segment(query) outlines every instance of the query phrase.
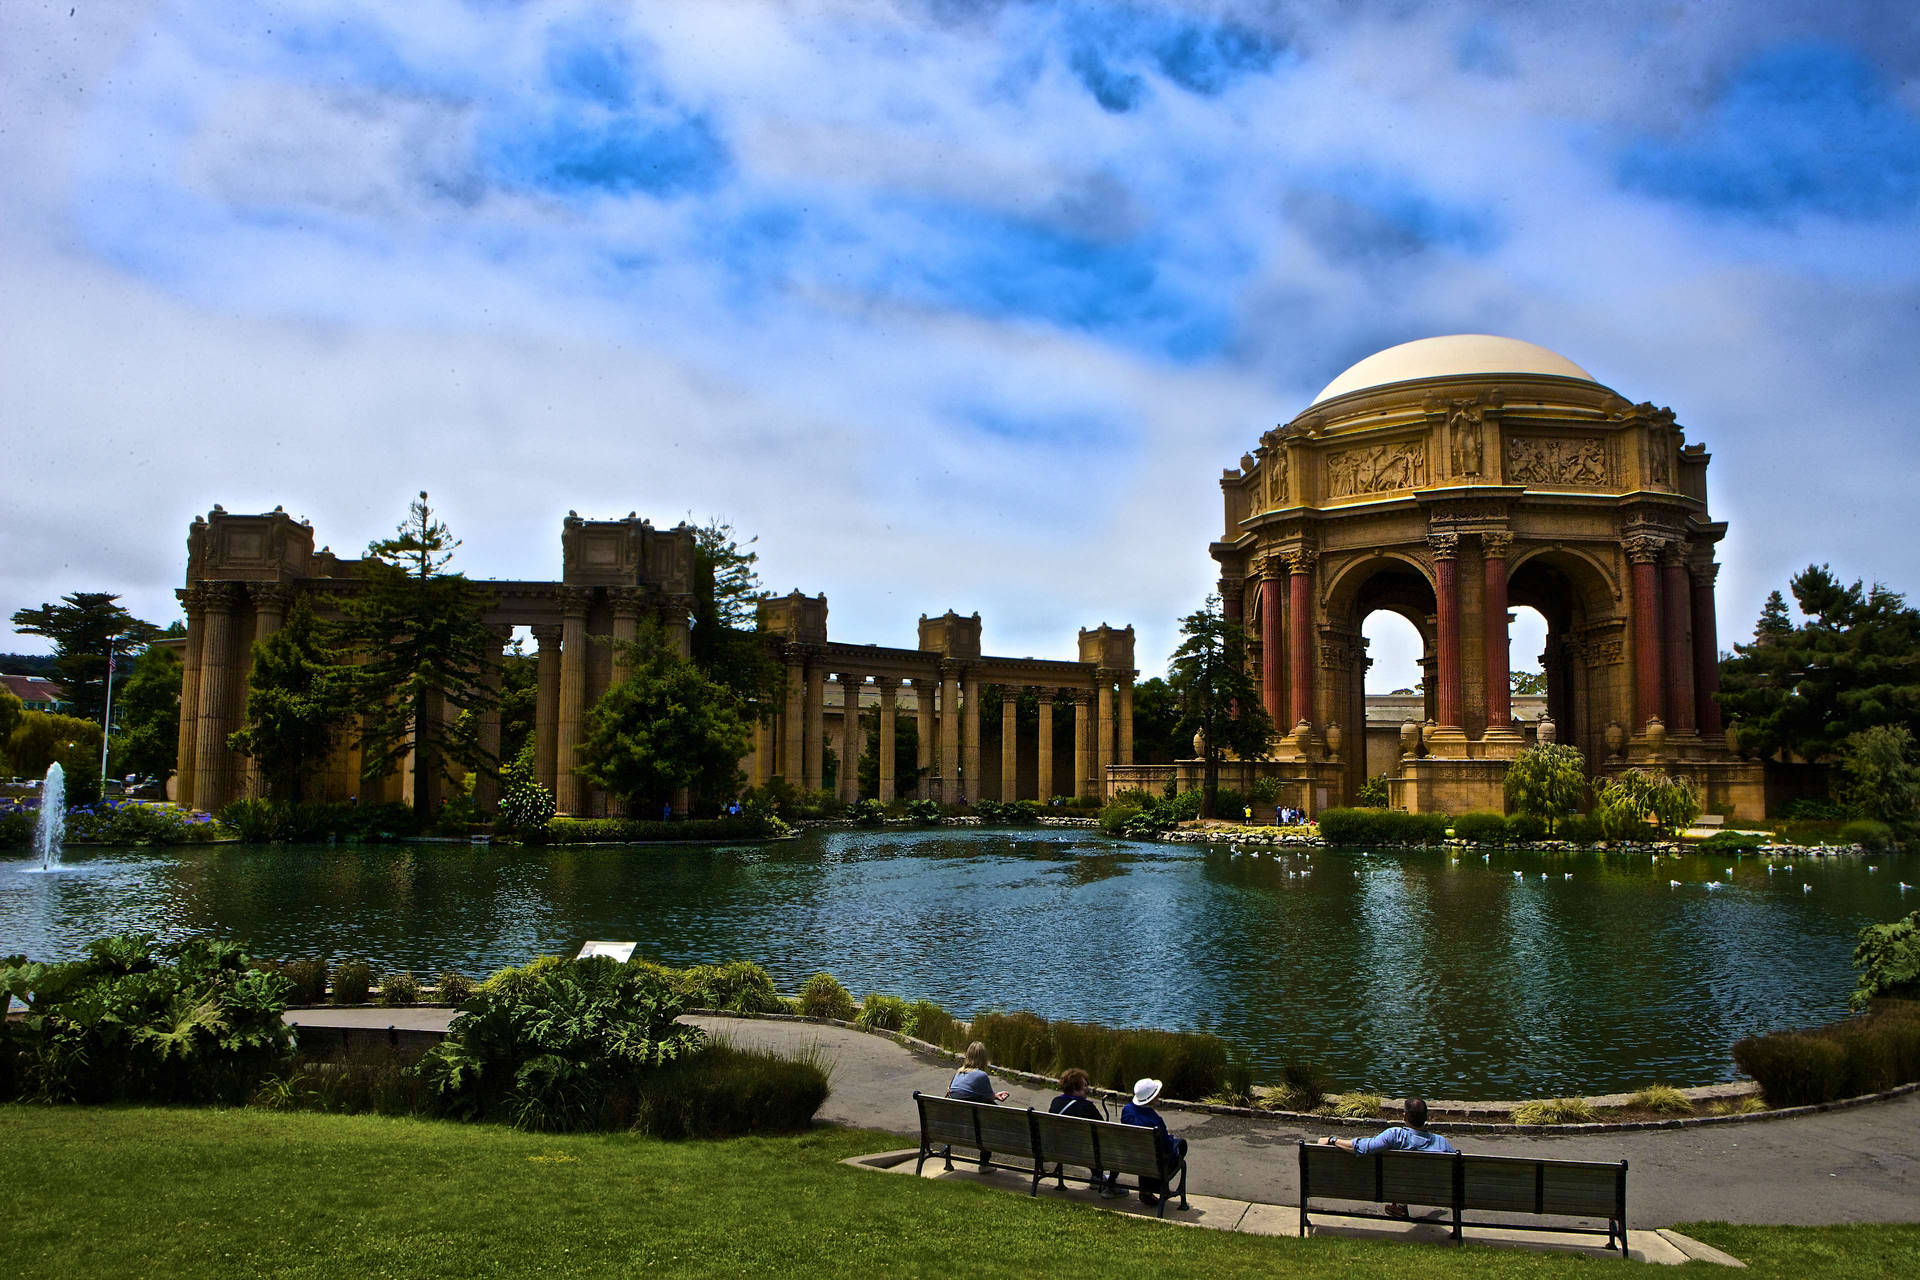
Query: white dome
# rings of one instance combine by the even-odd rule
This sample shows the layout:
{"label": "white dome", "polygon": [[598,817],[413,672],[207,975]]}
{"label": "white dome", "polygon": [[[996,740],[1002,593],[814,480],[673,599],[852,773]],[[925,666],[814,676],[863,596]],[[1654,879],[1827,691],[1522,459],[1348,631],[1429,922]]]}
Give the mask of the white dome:
{"label": "white dome", "polygon": [[1553,351],[1525,341],[1492,335],[1462,334],[1427,338],[1401,344],[1368,356],[1342,372],[1313,399],[1315,404],[1358,390],[1414,380],[1474,374],[1542,374],[1595,382],[1591,374]]}

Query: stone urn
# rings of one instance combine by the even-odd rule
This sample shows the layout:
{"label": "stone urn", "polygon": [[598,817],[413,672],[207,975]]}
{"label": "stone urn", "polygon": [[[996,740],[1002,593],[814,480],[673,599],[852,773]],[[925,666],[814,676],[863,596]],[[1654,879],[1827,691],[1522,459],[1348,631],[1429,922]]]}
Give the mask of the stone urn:
{"label": "stone urn", "polygon": [[1652,717],[1646,722],[1645,737],[1650,753],[1657,758],[1664,754],[1667,732],[1663,721],[1658,717]]}
{"label": "stone urn", "polygon": [[1418,755],[1421,733],[1421,726],[1417,721],[1407,720],[1401,725],[1399,733],[1399,746],[1403,757],[1412,758]]}
{"label": "stone urn", "polygon": [[1551,718],[1543,714],[1538,721],[1537,730],[1537,744],[1542,745],[1554,743],[1557,739],[1557,727]]}
{"label": "stone urn", "polygon": [[1326,744],[1329,755],[1335,758],[1339,757],[1343,740],[1343,733],[1337,722],[1330,722],[1327,727],[1325,733]]}
{"label": "stone urn", "polygon": [[1193,740],[1194,759],[1205,758],[1207,741],[1204,729],[1196,731]]}
{"label": "stone urn", "polygon": [[1609,757],[1615,759],[1621,758],[1624,753],[1627,740],[1626,729],[1617,721],[1610,721],[1604,731],[1606,745]]}
{"label": "stone urn", "polygon": [[1725,726],[1724,736],[1728,753],[1736,757],[1742,756],[1739,742],[1737,726],[1731,723]]}

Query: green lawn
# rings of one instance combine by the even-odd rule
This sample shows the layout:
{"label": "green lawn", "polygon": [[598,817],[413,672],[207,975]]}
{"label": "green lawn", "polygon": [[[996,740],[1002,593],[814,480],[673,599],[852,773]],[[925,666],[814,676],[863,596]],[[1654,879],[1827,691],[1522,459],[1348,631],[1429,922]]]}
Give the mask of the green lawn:
{"label": "green lawn", "polygon": [[[0,1254],[6,1273],[23,1277],[136,1276],[542,1276],[728,1275],[993,1277],[1284,1276],[1585,1276],[1618,1263],[1483,1249],[1244,1237],[1121,1218],[1072,1204],[840,1168],[839,1158],[900,1145],[893,1135],[826,1129],[801,1137],[673,1144],[622,1136],[551,1137],[452,1123],[244,1111],[0,1106],[0,1172],[7,1194],[0,1220]],[[1751,1262],[1753,1277],[1858,1277],[1912,1274],[1920,1262],[1920,1227],[1765,1229],[1693,1225],[1686,1230]]]}

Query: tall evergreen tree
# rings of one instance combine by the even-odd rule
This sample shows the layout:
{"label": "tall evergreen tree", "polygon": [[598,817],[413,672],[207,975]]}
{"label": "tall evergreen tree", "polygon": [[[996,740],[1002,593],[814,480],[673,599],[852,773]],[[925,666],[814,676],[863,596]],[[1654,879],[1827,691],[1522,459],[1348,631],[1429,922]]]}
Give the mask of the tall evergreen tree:
{"label": "tall evergreen tree", "polygon": [[119,596],[102,592],[77,592],[62,597],[62,602],[14,612],[11,621],[18,631],[51,639],[55,645],[54,676],[63,687],[68,711],[73,717],[99,722],[104,714],[110,652],[122,661],[161,633],[157,626],[134,617],[118,603]]}
{"label": "tall evergreen tree", "polygon": [[1736,722],[1742,748],[1767,757],[1785,751],[1813,761],[1835,754],[1849,736],[1883,725],[1899,725],[1920,736],[1920,612],[1907,606],[1902,596],[1882,586],[1842,585],[1825,565],[1809,567],[1791,579],[1790,587],[1804,621],[1795,626],[1778,591],[1771,594],[1756,626],[1753,643],[1735,646],[1735,656],[1722,663],[1720,702],[1728,717]]}
{"label": "tall evergreen tree", "polygon": [[785,675],[785,666],[776,659],[759,624],[757,605],[764,592],[755,568],[758,553],[749,549],[757,537],[740,544],[731,525],[715,518],[695,529],[694,616],[689,648],[692,660],[702,673],[732,690],[740,700],[742,713],[763,722],[769,721],[781,705]]}
{"label": "tall evergreen tree", "polygon": [[449,733],[450,712],[480,715],[497,703],[486,673],[499,660],[497,639],[484,619],[486,592],[447,567],[459,542],[433,514],[422,491],[393,537],[371,543],[360,566],[363,589],[338,601],[341,617],[334,633],[343,657],[352,664],[353,703],[362,718],[363,781],[376,781],[400,769],[411,751],[415,771],[414,806],[423,820],[432,818],[430,778],[452,779],[454,764],[497,769],[497,761],[480,759],[471,735]]}
{"label": "tall evergreen tree", "polygon": [[1264,756],[1273,727],[1246,664],[1247,635],[1243,625],[1225,618],[1218,595],[1209,595],[1202,609],[1187,616],[1180,625],[1184,640],[1172,657],[1169,681],[1181,710],[1180,733],[1184,736],[1202,733],[1203,784],[1202,816],[1213,817],[1218,787],[1218,763],[1228,750],[1243,759]]}
{"label": "tall evergreen tree", "polygon": [[254,647],[243,728],[229,736],[229,746],[257,761],[272,799],[299,804],[308,775],[322,766],[333,750],[354,710],[344,688],[351,669],[337,666],[321,638],[321,628],[305,598],[296,600],[280,629]]}
{"label": "tall evergreen tree", "polygon": [[118,729],[109,743],[115,773],[130,773],[165,780],[176,768],[183,670],[180,660],[171,649],[149,645],[136,659],[131,676],[115,695]]}
{"label": "tall evergreen tree", "polygon": [[742,777],[737,764],[749,748],[749,723],[737,694],[670,650],[655,633],[630,644],[615,642],[628,666],[625,678],[608,689],[589,710],[577,773],[607,791],[630,798],[641,816],[654,813],[682,787],[693,792],[696,804],[730,797],[738,791]]}

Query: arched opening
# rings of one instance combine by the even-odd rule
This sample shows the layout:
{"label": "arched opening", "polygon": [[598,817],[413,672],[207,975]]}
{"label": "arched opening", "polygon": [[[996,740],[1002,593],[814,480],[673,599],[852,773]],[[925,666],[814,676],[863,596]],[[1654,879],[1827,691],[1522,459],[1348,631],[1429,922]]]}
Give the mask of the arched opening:
{"label": "arched opening", "polygon": [[1509,627],[1509,666],[1511,687],[1511,713],[1513,720],[1523,725],[1533,725],[1546,710],[1546,683],[1543,668],[1548,632],[1547,618],[1530,604],[1510,608],[1511,620]]}
{"label": "arched opening", "polygon": [[[1560,549],[1545,549],[1523,559],[1511,572],[1508,595],[1514,611],[1529,610],[1544,622],[1544,640],[1540,641],[1538,667],[1542,676],[1548,717],[1554,721],[1557,740],[1580,747],[1591,763],[1604,758],[1605,723],[1591,709],[1608,705],[1613,683],[1622,677],[1619,659],[1619,622],[1606,607],[1613,591],[1601,570],[1582,556]],[[1510,637],[1510,655],[1526,655],[1517,635]]]}
{"label": "arched opening", "polygon": [[[1400,726],[1405,720],[1427,721],[1433,712],[1436,596],[1426,575],[1410,561],[1387,556],[1362,562],[1333,587],[1327,615],[1332,624],[1322,648],[1330,722],[1340,725],[1344,802],[1351,804],[1370,776],[1398,776]],[[1367,694],[1393,695],[1402,689],[1409,692],[1383,701],[1370,722]]]}

